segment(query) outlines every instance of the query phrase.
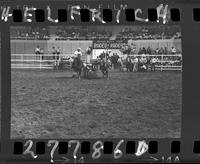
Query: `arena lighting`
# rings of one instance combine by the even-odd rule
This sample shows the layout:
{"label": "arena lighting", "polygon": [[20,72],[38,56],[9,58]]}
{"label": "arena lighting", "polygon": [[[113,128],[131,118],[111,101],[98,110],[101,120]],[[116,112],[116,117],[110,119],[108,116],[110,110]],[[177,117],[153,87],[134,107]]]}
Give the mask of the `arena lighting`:
{"label": "arena lighting", "polygon": [[[170,18],[166,15],[170,12],[169,11],[168,5],[166,5],[160,4],[160,5],[156,7],[157,13],[157,23],[161,22],[158,20],[161,18],[163,22],[161,23],[166,24]],[[86,8],[91,12],[91,17],[93,22],[98,21],[103,24],[107,23],[103,20],[102,16],[103,14],[101,10],[100,12],[100,8],[88,8],[90,7]],[[33,21],[32,17],[34,12],[38,9],[37,8],[32,6],[33,7],[29,7],[27,6],[23,8],[23,21],[25,22],[29,22],[29,23]],[[7,22],[9,17],[12,17],[12,10],[13,10],[11,6],[5,6],[1,7],[1,20],[5,22]],[[75,21],[74,15],[75,16],[76,15],[80,16],[80,10],[82,9],[80,5],[71,5],[73,6],[69,6],[67,11],[69,12],[71,21],[72,20]],[[121,12],[122,13],[127,7],[128,9],[128,5],[125,5],[121,4],[119,8],[116,8],[115,6],[116,14],[114,15],[115,21],[116,23],[120,23]],[[148,18],[144,18],[142,15],[143,12],[141,8],[137,8],[134,12],[135,20],[141,22],[149,22]],[[46,7],[47,16],[47,20],[52,23],[58,23],[58,17],[57,19],[52,17],[52,13],[53,7],[48,5]]]}

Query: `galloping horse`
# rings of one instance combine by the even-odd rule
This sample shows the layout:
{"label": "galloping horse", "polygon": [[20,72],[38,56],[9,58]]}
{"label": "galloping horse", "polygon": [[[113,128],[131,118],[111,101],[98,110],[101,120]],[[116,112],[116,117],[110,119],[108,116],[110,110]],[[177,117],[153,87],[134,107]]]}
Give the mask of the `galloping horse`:
{"label": "galloping horse", "polygon": [[72,69],[76,72],[79,79],[81,78],[81,76],[82,70],[84,66],[80,56],[79,54],[76,58],[75,57],[72,63]]}

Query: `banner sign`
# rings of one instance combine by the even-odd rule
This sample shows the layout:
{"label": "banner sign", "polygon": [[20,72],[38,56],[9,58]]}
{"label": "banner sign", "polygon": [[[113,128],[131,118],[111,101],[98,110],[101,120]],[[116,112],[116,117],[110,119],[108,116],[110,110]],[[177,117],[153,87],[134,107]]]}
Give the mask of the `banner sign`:
{"label": "banner sign", "polygon": [[127,45],[128,41],[126,40],[108,40],[110,41],[106,40],[94,40],[93,43],[93,49],[108,49],[106,48],[111,49],[120,49],[123,47],[121,46]]}

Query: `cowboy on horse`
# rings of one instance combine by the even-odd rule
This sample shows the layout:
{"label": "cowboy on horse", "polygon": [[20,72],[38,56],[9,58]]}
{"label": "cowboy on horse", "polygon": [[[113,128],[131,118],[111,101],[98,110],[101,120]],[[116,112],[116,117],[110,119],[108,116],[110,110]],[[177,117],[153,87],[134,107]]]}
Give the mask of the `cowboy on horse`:
{"label": "cowboy on horse", "polygon": [[82,69],[84,66],[82,61],[81,58],[82,55],[81,48],[78,48],[76,52],[75,50],[75,57],[72,63],[72,69],[76,72],[79,79],[81,78]]}

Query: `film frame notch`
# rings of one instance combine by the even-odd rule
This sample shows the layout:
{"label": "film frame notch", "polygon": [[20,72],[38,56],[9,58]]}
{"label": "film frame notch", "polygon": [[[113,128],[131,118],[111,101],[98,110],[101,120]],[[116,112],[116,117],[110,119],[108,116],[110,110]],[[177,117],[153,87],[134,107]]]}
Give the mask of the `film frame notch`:
{"label": "film frame notch", "polygon": [[87,9],[80,9],[80,14],[82,23],[83,22],[89,22],[90,20],[90,11]]}
{"label": "film frame notch", "polygon": [[81,144],[81,154],[90,154],[91,148],[91,143],[88,141],[83,141]]}
{"label": "film frame notch", "polygon": [[45,22],[45,14],[44,10],[40,9],[36,9],[38,10],[35,10],[35,16],[36,22],[39,22],[37,23],[41,22]]}
{"label": "film frame notch", "polygon": [[22,11],[18,9],[14,9],[13,12],[13,22],[19,23],[23,21]]}
{"label": "film frame notch", "polygon": [[112,22],[113,18],[112,11],[111,9],[103,9],[103,20],[106,22]]}
{"label": "film frame notch", "polygon": [[156,141],[150,141],[149,144],[149,151],[148,149],[149,154],[157,154],[158,152],[158,142]]}
{"label": "film frame notch", "polygon": [[194,21],[198,21],[199,23],[200,19],[200,8],[194,8],[193,11],[193,19]]}
{"label": "film frame notch", "polygon": [[194,141],[193,153],[196,154],[200,154],[200,141]]}
{"label": "film frame notch", "polygon": [[151,22],[156,22],[158,18],[157,15],[157,10],[152,8],[149,8],[148,11],[148,20]]}
{"label": "film frame notch", "polygon": [[136,150],[136,145],[135,141],[127,141],[126,146],[126,154],[135,154]]}
{"label": "film frame notch", "polygon": [[61,22],[67,22],[67,10],[63,9],[58,9],[58,21]]}
{"label": "film frame notch", "polygon": [[59,141],[58,150],[58,154],[67,154],[68,152],[68,142],[61,141],[60,143]]}
{"label": "film frame notch", "polygon": [[177,8],[171,8],[170,10],[171,20],[174,22],[179,22],[181,19],[180,10]]}
{"label": "film frame notch", "polygon": [[23,154],[23,142],[15,142],[13,146],[14,146],[13,149],[13,154],[15,155],[19,155]]}
{"label": "film frame notch", "polygon": [[179,141],[172,141],[171,144],[171,153],[174,154],[179,154],[181,150],[181,142]]}
{"label": "film frame notch", "polygon": [[135,20],[135,10],[133,9],[125,9],[125,13],[126,21],[129,22],[134,22]]}
{"label": "film frame notch", "polygon": [[39,142],[41,141],[37,142],[36,143],[36,153],[37,155],[41,155],[45,154],[46,150],[46,147],[45,142]]}

